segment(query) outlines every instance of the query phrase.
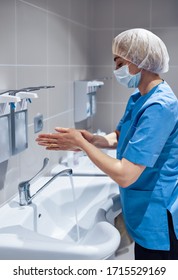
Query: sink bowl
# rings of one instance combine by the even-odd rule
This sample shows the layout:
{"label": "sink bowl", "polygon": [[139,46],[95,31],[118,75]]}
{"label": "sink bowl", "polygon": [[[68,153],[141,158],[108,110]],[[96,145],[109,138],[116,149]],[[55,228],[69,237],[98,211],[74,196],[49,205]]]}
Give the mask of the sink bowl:
{"label": "sink bowl", "polygon": [[[114,218],[121,210],[118,187],[109,177],[77,177],[73,177],[75,196],[74,202],[72,188],[70,182],[69,177],[57,177],[50,185],[34,198],[32,204],[25,206],[19,206],[19,200],[18,195],[0,208],[0,259],[73,259],[106,259],[114,253],[120,244],[120,235],[117,229],[113,226]],[[31,186],[31,195],[35,192],[46,182],[51,178],[49,177],[42,177]]]}
{"label": "sink bowl", "polygon": [[[56,165],[51,171],[51,175],[54,175],[62,170],[67,167],[70,168],[72,168],[74,177],[75,176],[108,176],[94,164],[85,153],[81,152],[79,152],[77,156],[77,161],[75,164],[74,155],[73,158],[68,157],[70,158],[69,159],[67,158],[61,162],[61,164]],[[115,158],[116,152],[116,150],[109,150],[105,149],[102,151],[111,157]]]}

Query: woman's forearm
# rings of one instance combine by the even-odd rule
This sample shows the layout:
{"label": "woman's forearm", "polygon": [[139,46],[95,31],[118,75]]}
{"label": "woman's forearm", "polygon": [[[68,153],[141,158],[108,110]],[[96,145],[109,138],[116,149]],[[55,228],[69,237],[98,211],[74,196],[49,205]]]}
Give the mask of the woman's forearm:
{"label": "woman's forearm", "polygon": [[104,153],[91,143],[83,139],[79,142],[79,144],[80,148],[84,151],[85,151],[88,156],[94,164],[121,186],[126,187],[136,181],[141,174],[145,168],[144,166],[138,165],[131,162],[123,158],[122,160],[115,159],[109,156]]}
{"label": "woman's forearm", "polygon": [[105,148],[112,149],[116,148],[117,144],[117,136],[116,132],[112,132],[112,133],[102,136],[98,135],[93,135],[93,137],[90,143],[94,145],[95,147],[100,148]]}

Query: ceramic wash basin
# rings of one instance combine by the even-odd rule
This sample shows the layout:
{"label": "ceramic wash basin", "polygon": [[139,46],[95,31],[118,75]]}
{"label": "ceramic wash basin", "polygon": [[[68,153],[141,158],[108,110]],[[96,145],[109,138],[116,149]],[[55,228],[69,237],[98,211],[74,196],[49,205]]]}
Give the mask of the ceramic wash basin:
{"label": "ceramic wash basin", "polygon": [[[60,171],[67,167],[70,168],[72,168],[74,177],[75,176],[107,176],[106,174],[95,165],[83,151],[81,152],[76,152],[78,153],[73,152],[69,152],[69,154],[63,159],[62,159],[61,163],[55,166],[51,171],[51,175],[54,175]],[[116,150],[112,150],[104,149],[102,151],[111,157],[115,158],[116,156]]]}
{"label": "ceramic wash basin", "polygon": [[[121,211],[119,199],[118,187],[109,177],[77,177],[73,177],[75,195],[75,202],[74,199],[69,177],[59,177],[54,181],[36,197],[33,200],[32,204],[25,206],[19,206],[19,199],[18,195],[0,208],[0,259],[73,259],[105,259],[112,255],[118,247],[120,243],[120,234],[113,225],[114,217]],[[42,185],[50,179],[50,177],[42,177],[31,186],[31,194],[35,193]]]}

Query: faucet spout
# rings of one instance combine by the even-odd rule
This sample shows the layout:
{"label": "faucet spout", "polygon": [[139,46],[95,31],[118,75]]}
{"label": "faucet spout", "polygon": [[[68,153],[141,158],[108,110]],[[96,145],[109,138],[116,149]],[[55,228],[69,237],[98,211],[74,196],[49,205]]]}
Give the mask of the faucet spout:
{"label": "faucet spout", "polygon": [[22,206],[30,205],[31,204],[33,199],[40,193],[53,181],[59,176],[68,175],[68,176],[72,175],[72,169],[64,169],[56,174],[45,183],[40,189],[36,191],[36,193],[31,196],[30,193],[30,185],[29,181],[23,182],[19,184],[19,205]]}

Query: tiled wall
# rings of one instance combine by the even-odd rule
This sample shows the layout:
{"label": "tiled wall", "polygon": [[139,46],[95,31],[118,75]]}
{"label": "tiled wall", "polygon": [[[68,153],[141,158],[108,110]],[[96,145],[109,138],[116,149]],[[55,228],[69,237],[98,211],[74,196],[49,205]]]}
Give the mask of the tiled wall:
{"label": "tiled wall", "polygon": [[99,127],[104,131],[109,132],[114,130],[123,113],[127,101],[132,91],[118,84],[112,73],[113,73],[114,66],[112,60],[111,43],[113,38],[121,32],[130,28],[145,28],[150,30],[160,37],[161,37],[167,46],[170,57],[170,71],[162,76],[171,86],[177,96],[178,96],[178,83],[177,79],[178,67],[178,18],[177,14],[178,8],[178,0],[108,0],[94,0],[94,10],[97,16],[94,16],[93,25],[93,42],[95,69],[94,73],[96,77],[108,77],[109,79],[105,80],[105,86],[100,91],[97,96],[98,104],[97,109],[98,107],[97,115],[94,121],[95,130]]}
{"label": "tiled wall", "polygon": [[111,49],[112,39],[120,32],[128,28],[139,27],[150,29],[163,39],[167,45],[170,55],[170,72],[164,76],[177,94],[177,82],[178,60],[177,50],[178,42],[178,19],[177,15],[178,5],[178,0],[74,0],[0,0],[0,90],[42,85],[55,85],[55,90],[40,90],[38,100],[34,100],[29,106],[28,128],[29,132],[29,148],[25,151],[0,164],[0,205],[17,192],[18,181],[29,179],[41,167],[43,158],[47,155],[50,159],[51,165],[56,164],[62,152],[47,152],[35,143],[36,134],[34,134],[33,119],[37,113],[42,113],[44,117],[44,131],[52,131],[55,126],[73,126],[73,81],[79,79],[104,78],[105,86],[98,91],[97,98],[97,115],[93,121],[94,129],[100,128],[108,133],[114,129],[124,110],[126,102],[130,94],[128,90],[119,85],[115,80],[112,73],[114,67]]}
{"label": "tiled wall", "polygon": [[57,163],[62,153],[56,152],[47,152],[35,143],[36,134],[34,134],[33,118],[38,113],[42,113],[44,117],[44,131],[53,131],[55,126],[73,126],[73,80],[90,78],[91,62],[91,50],[89,47],[91,28],[89,28],[91,20],[91,15],[89,6],[90,2],[86,0],[0,0],[0,90],[16,89],[29,86],[48,85],[55,85],[55,89],[49,90],[42,90],[38,92],[39,98],[33,101],[29,106],[28,118],[29,148],[21,153],[0,164],[0,205],[17,192],[17,186],[20,181],[29,179],[40,169],[44,157],[49,156],[51,165]]}

